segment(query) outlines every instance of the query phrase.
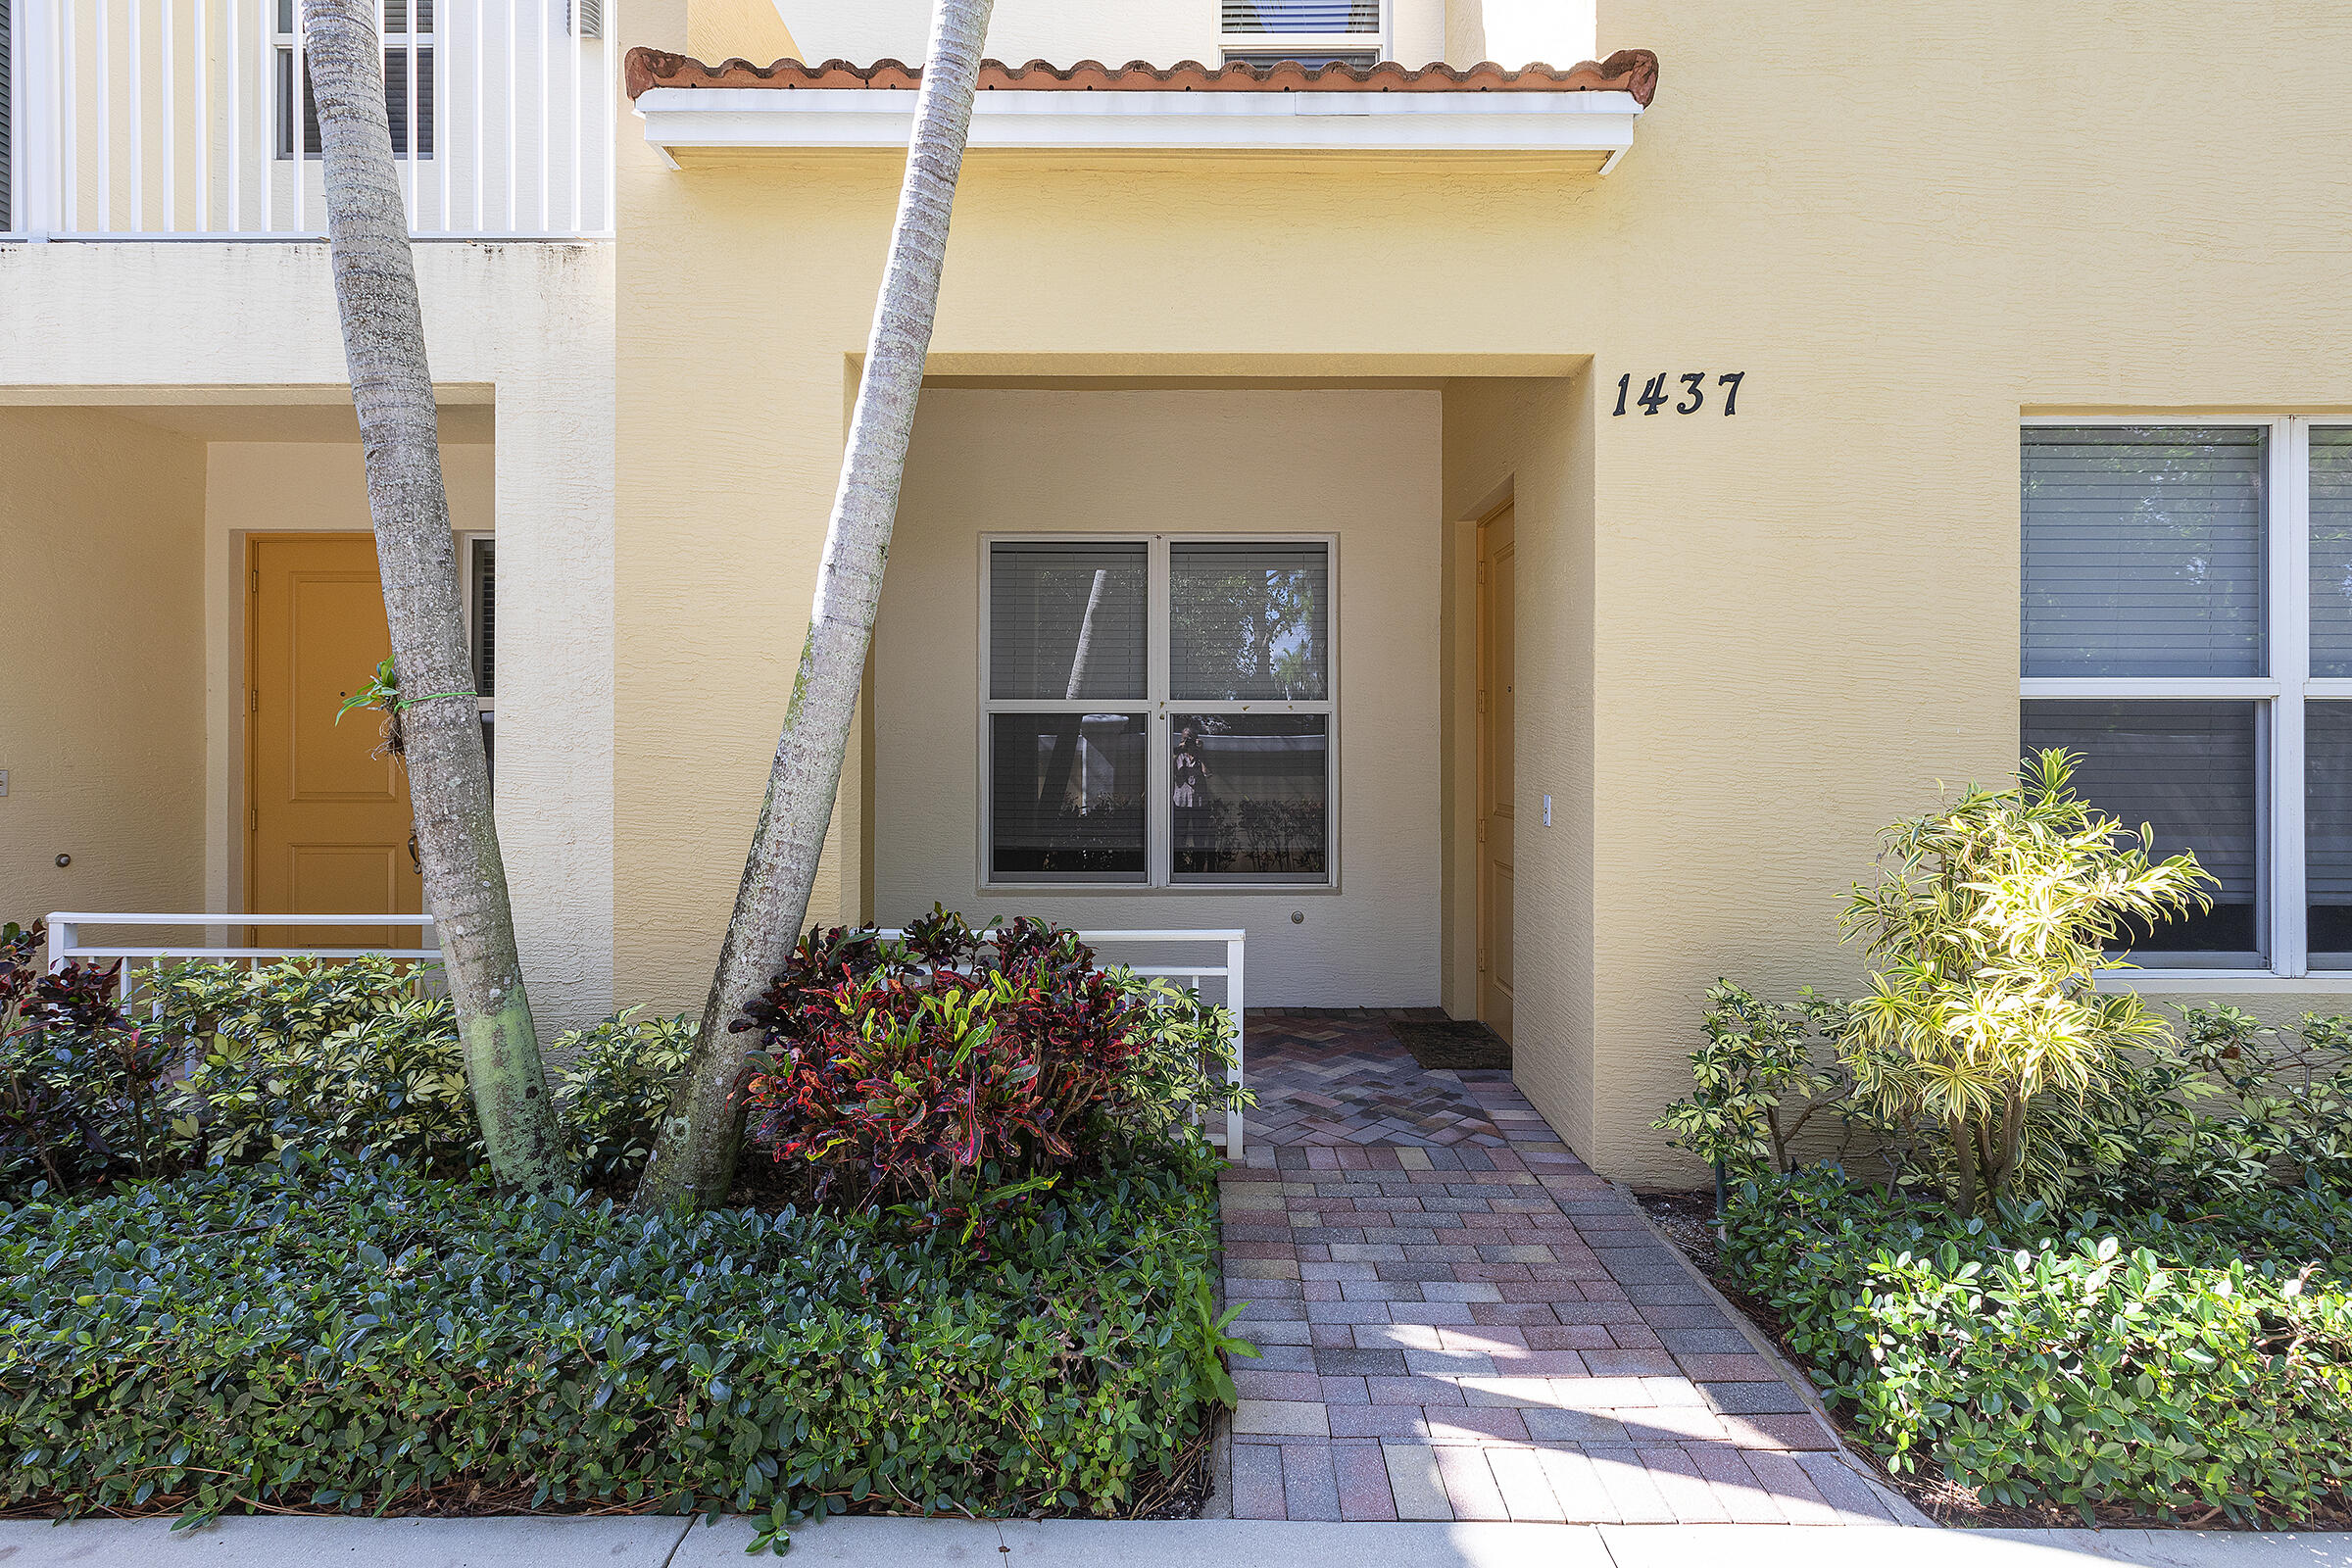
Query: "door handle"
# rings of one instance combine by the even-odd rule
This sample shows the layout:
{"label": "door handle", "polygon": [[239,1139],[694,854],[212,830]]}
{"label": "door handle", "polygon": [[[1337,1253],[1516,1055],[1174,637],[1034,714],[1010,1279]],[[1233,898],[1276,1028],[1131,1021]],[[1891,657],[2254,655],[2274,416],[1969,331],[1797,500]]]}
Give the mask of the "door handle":
{"label": "door handle", "polygon": [[421,862],[418,843],[416,835],[412,832],[407,841],[407,850],[414,869],[421,876]]}

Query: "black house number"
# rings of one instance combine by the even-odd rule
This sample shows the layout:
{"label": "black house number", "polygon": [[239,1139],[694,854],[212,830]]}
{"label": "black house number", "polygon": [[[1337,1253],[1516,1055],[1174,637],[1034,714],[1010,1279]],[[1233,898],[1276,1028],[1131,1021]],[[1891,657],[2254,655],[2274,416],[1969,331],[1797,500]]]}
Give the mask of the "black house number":
{"label": "black house number", "polygon": [[[1670,388],[1667,371],[1651,376],[1638,397],[1631,398],[1645,416],[1654,416],[1670,405],[1677,415],[1698,414],[1707,404],[1707,371],[1695,371],[1679,373],[1680,392]],[[1723,391],[1722,412],[1725,416],[1737,416],[1736,403],[1745,372],[1728,372],[1715,376],[1715,385]],[[1613,416],[1626,416],[1633,378],[1630,373],[1620,377]]]}

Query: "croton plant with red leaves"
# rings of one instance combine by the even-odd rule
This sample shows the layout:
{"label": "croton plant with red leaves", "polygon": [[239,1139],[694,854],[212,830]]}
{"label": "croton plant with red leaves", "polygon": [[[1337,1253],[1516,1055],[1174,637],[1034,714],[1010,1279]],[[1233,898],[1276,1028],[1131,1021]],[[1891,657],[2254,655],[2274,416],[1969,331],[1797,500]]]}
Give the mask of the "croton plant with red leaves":
{"label": "croton plant with red leaves", "polygon": [[815,1199],[852,1207],[902,1207],[923,1227],[957,1226],[967,1239],[983,1236],[992,1217],[1101,1156],[1126,1137],[1121,1114],[1136,1088],[1129,1071],[1146,1044],[1149,1003],[1136,988],[1096,967],[1093,953],[1072,932],[1023,918],[983,937],[955,915],[936,911],[899,943],[882,943],[871,931],[812,930],[797,950],[793,963],[738,1026],[761,1029],[765,1050],[747,1088],[749,1136],[781,1163],[800,1168]]}

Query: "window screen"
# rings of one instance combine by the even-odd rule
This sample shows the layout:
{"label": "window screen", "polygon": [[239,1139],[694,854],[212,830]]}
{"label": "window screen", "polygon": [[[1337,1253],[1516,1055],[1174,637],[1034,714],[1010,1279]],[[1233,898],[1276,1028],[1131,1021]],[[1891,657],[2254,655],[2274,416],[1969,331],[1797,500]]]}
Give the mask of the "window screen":
{"label": "window screen", "polygon": [[1381,24],[1380,0],[1221,0],[1221,29],[1229,33],[1278,32],[1326,34],[1379,31]]}
{"label": "window screen", "polygon": [[495,663],[495,541],[487,537],[470,540],[471,573],[470,636],[477,695],[486,699],[494,697]]}
{"label": "window screen", "polygon": [[2023,663],[2025,676],[2216,677],[2263,674],[2264,460],[2267,432],[2259,427],[2031,427],[2025,430],[2023,475]]}
{"label": "window screen", "polygon": [[2310,528],[2311,603],[2310,609],[2311,675],[2321,678],[2352,678],[2352,427],[2314,427],[2309,436],[2308,509]]}
{"label": "window screen", "polygon": [[2151,826],[2150,855],[2163,857],[2193,850],[2202,868],[2221,881],[2209,913],[2190,913],[2138,936],[2129,946],[2142,954],[2213,956],[2215,960],[2259,961],[2260,827],[2258,806],[2258,704],[2238,701],[2141,701],[2136,700],[2027,701],[2023,706],[2023,747],[2028,756],[2052,747],[2081,754],[2074,786],[2086,800],[2131,827]]}
{"label": "window screen", "polygon": [[1246,877],[1257,880],[1324,880],[1328,869],[1328,719],[1321,714],[1265,716],[1179,713],[1171,720],[1172,869],[1175,877]]}
{"label": "window screen", "polygon": [[992,782],[991,863],[999,878],[1038,881],[1145,881],[1147,876],[1146,802],[1149,776],[1146,716],[1120,713],[1054,714],[998,713],[991,718]]}
{"label": "window screen", "polygon": [[990,692],[998,700],[1095,701],[1139,700],[1146,696],[1148,548],[1144,543],[1004,543],[992,546],[990,585]]}
{"label": "window screen", "polygon": [[1179,543],[1170,547],[1170,689],[1173,698],[1236,701],[1321,700],[1328,695],[1329,586],[1328,550],[1318,543]]}
{"label": "window screen", "polygon": [[2305,706],[2306,799],[2305,806],[2307,942],[2314,967],[2352,968],[2352,702],[2322,701]]}

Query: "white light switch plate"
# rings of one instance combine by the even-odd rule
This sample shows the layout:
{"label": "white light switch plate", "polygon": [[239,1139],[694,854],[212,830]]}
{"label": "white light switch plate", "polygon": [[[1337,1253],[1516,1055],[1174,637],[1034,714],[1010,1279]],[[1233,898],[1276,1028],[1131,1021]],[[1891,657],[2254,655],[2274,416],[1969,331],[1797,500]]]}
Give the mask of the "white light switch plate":
{"label": "white light switch plate", "polygon": [[1552,797],[1547,794],[1543,797],[1543,824],[1546,827],[1552,826]]}
{"label": "white light switch plate", "polygon": [[0,797],[5,797],[8,792],[8,772],[0,768]]}

